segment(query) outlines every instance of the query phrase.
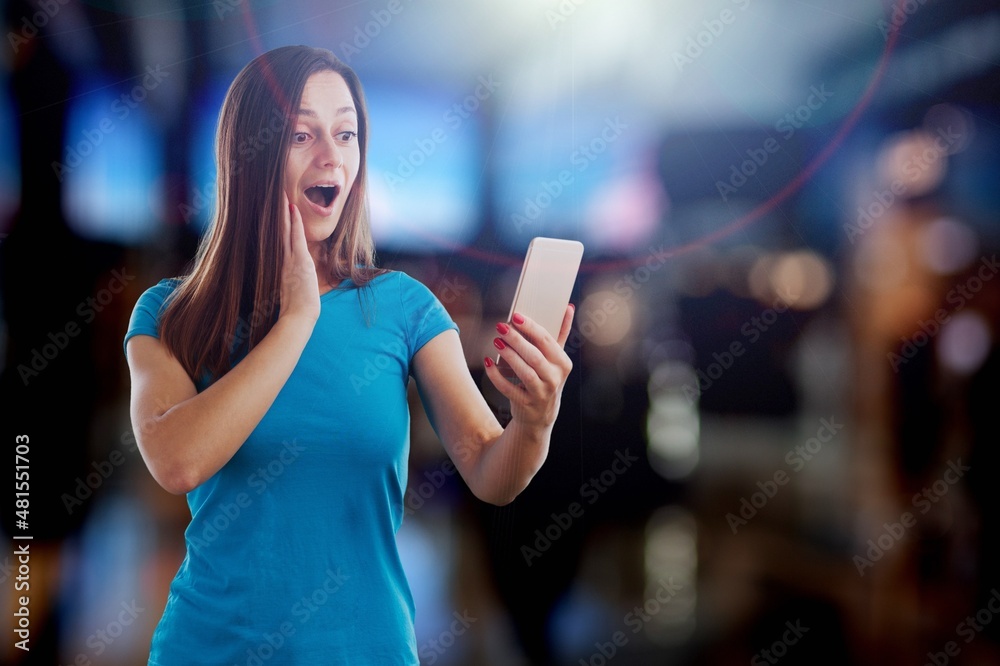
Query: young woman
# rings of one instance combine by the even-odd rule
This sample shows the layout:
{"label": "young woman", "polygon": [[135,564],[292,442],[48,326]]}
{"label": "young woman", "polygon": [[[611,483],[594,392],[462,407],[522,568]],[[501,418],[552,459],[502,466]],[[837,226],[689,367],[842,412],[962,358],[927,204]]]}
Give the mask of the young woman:
{"label": "young woman", "polygon": [[413,605],[394,539],[402,521],[408,450],[407,380],[412,375],[444,447],[474,495],[489,503],[512,502],[544,462],[563,387],[572,365],[563,348],[574,314],[569,306],[557,340],[525,316],[497,325],[496,347],[521,380],[520,386],[503,378],[489,358],[483,359],[487,376],[511,404],[511,422],[502,428],[469,375],[454,322],[428,289],[403,273],[376,269],[366,211],[367,112],[358,76],[329,51],[297,46],[275,49],[256,58],[235,78],[224,101],[217,134],[218,202],[213,222],[200,247],[189,275],[162,280],[142,294],[134,309],[124,344],[132,379],[131,416],[141,454],[154,479],[171,493],[186,494],[193,518],[185,533],[187,551],[153,638],[149,663],[158,666],[202,664],[417,664]]}

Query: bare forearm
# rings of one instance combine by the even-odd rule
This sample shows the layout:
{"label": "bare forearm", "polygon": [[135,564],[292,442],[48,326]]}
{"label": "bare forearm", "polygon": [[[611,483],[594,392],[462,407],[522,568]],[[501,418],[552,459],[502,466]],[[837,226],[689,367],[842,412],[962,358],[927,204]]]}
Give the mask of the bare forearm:
{"label": "bare forearm", "polygon": [[552,426],[546,428],[524,425],[512,419],[497,438],[483,447],[472,474],[474,494],[484,501],[498,505],[508,504],[522,492],[541,467],[547,457]]}
{"label": "bare forearm", "polygon": [[[517,324],[544,347],[548,357],[504,323],[496,327],[510,344],[495,344],[521,379],[522,384],[516,385],[501,375],[495,363],[488,359],[485,368],[490,381],[510,401],[512,418],[504,429],[500,426],[465,366],[465,359],[458,336],[452,331],[442,333],[424,345],[414,358],[415,374],[426,406],[444,445],[469,488],[480,500],[498,505],[508,504],[521,493],[544,463],[548,453],[551,434],[558,415],[561,391],[572,365],[562,348],[572,320],[572,308],[568,308],[559,339],[554,340],[531,320],[522,317]],[[532,360],[531,366],[520,356],[510,356],[515,347]]]}
{"label": "bare forearm", "polygon": [[280,317],[270,331],[244,359],[204,391],[175,405],[154,419],[146,434],[147,449],[154,453],[158,464],[175,492],[187,492],[212,476],[231,459],[263,417],[291,374],[313,330],[308,323]]}

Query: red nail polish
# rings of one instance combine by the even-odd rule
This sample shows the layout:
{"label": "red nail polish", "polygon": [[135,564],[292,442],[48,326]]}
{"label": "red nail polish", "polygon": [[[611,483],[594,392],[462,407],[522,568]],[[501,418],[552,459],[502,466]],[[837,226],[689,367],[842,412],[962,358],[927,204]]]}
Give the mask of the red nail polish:
{"label": "red nail polish", "polygon": [[509,327],[503,323],[498,323],[496,326],[497,331],[502,335],[506,335],[509,331]]}
{"label": "red nail polish", "polygon": [[493,366],[493,362],[491,358],[489,357],[485,357],[484,360],[485,367],[489,368]]}
{"label": "red nail polish", "polygon": [[524,317],[518,313],[516,313],[512,316],[512,320],[514,323],[519,325],[524,323]]}
{"label": "red nail polish", "polygon": [[499,338],[495,338],[493,342],[494,346],[499,350],[503,350],[506,346],[504,342]]}

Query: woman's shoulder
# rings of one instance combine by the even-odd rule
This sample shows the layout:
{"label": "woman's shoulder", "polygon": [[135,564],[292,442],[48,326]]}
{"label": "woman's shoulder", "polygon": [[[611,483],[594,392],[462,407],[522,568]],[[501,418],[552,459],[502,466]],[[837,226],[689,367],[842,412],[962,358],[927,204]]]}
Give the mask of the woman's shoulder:
{"label": "woman's shoulder", "polygon": [[426,288],[421,282],[404,271],[395,269],[386,269],[369,280],[365,285],[373,289],[383,293],[405,293],[415,289]]}
{"label": "woman's shoulder", "polygon": [[183,282],[183,277],[168,277],[160,280],[153,285],[147,288],[139,297],[137,305],[141,304],[148,307],[156,305],[158,309],[166,303],[166,302]]}
{"label": "woman's shoulder", "polygon": [[185,278],[179,276],[162,278],[155,284],[150,287],[147,291],[155,290],[160,293],[171,293],[183,283]]}
{"label": "woman's shoulder", "polygon": [[138,298],[133,308],[123,343],[127,345],[128,340],[135,335],[142,334],[159,337],[159,323],[162,315],[171,296],[179,285],[183,282],[182,278],[165,278],[147,288]]}
{"label": "woman's shoulder", "polygon": [[425,318],[431,310],[445,310],[442,303],[431,288],[419,279],[402,270],[388,270],[377,276],[366,284],[372,288],[370,294],[372,303],[378,308],[386,306],[393,312],[397,312],[407,320]]}
{"label": "woman's shoulder", "polygon": [[402,270],[390,269],[374,278],[370,283],[385,296],[399,297],[405,307],[424,304],[429,300],[435,300],[432,289],[419,279]]}

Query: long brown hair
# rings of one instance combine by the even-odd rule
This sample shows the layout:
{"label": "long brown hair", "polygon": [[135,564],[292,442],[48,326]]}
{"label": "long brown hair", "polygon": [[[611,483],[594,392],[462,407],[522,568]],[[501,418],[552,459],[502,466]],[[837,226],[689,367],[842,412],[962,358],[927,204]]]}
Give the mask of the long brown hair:
{"label": "long brown hair", "polygon": [[327,239],[320,269],[332,284],[349,278],[355,287],[362,287],[385,270],[376,268],[368,214],[366,164],[369,123],[362,88],[356,73],[328,50],[302,46],[286,46],[269,51],[252,60],[233,80],[222,106],[216,138],[217,180],[217,205],[209,230],[199,245],[191,272],[182,279],[163,314],[160,325],[161,339],[196,382],[206,370],[213,381],[229,370],[235,354],[248,352],[265,337],[279,314],[282,259],[281,221],[284,166],[290,143],[290,122],[298,107],[306,80],[314,73],[329,70],[339,73],[346,81],[358,113],[359,169],[334,233]]}

